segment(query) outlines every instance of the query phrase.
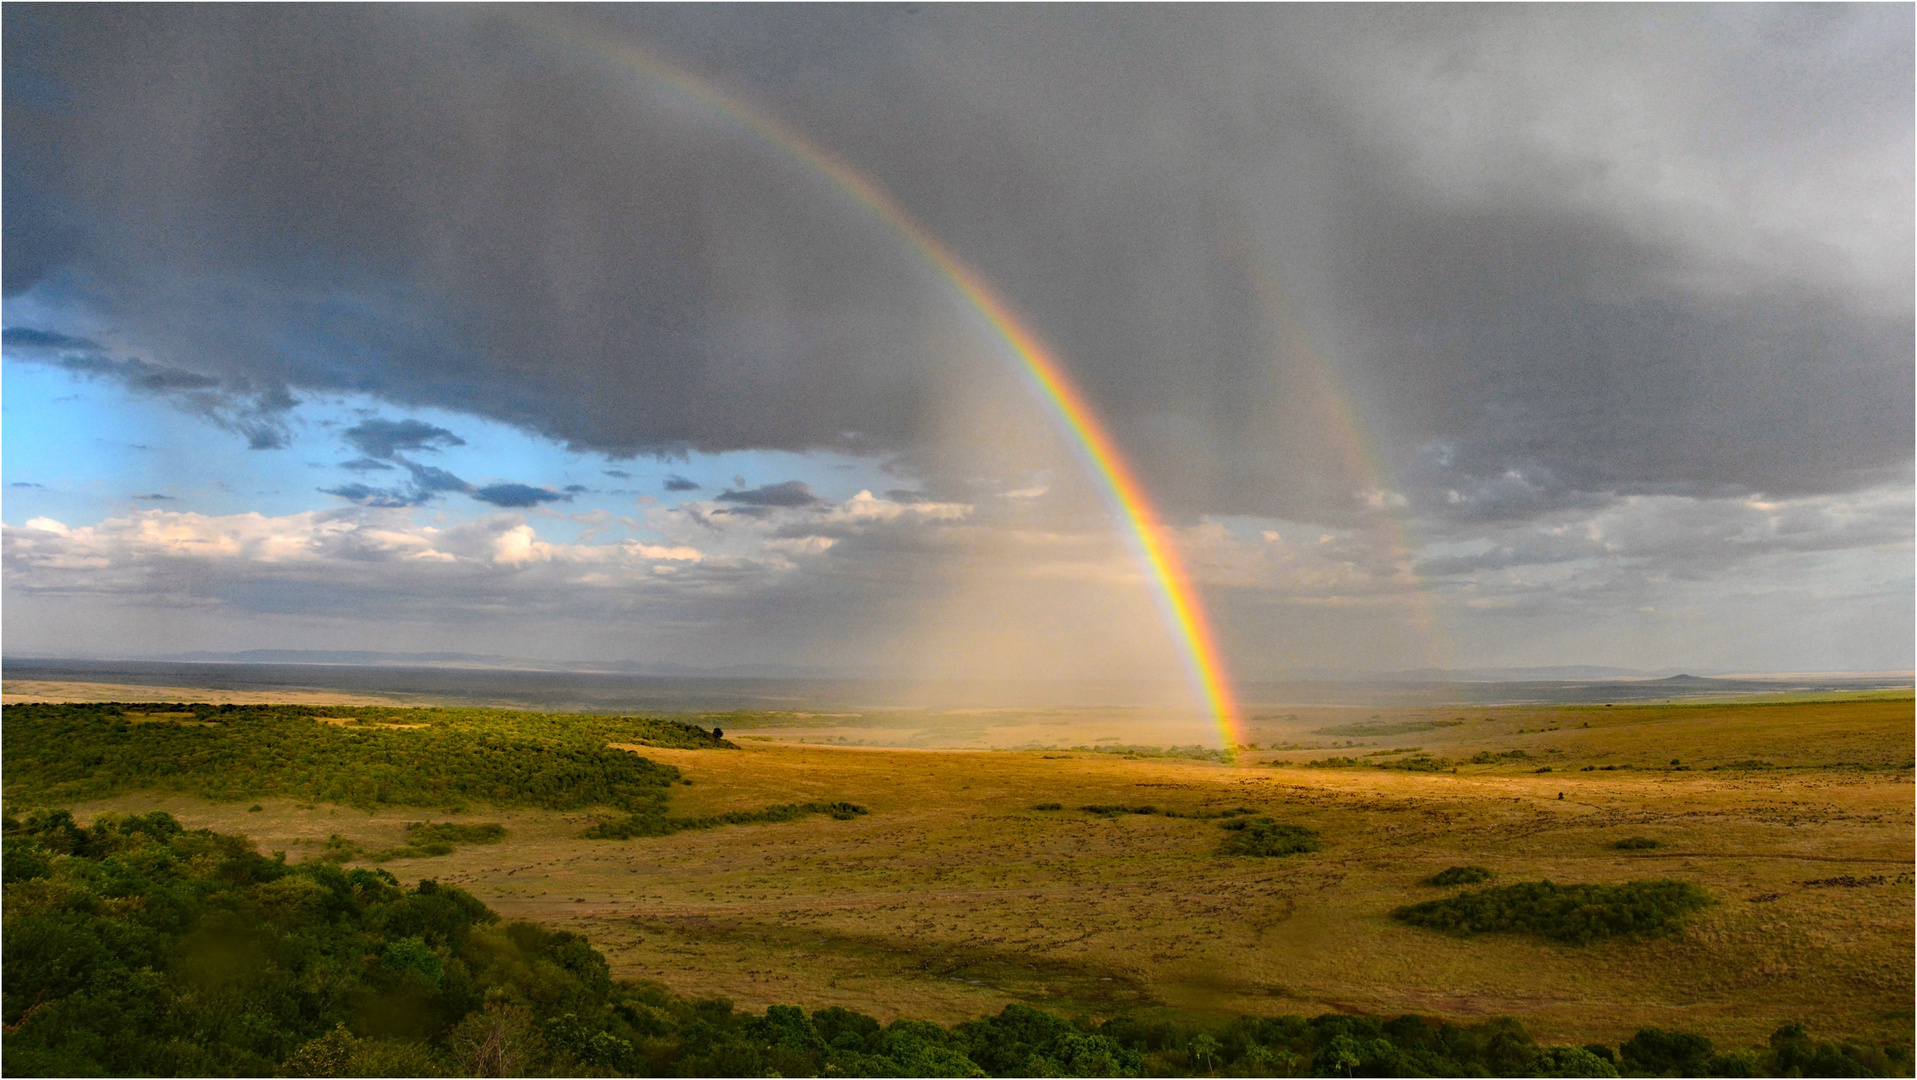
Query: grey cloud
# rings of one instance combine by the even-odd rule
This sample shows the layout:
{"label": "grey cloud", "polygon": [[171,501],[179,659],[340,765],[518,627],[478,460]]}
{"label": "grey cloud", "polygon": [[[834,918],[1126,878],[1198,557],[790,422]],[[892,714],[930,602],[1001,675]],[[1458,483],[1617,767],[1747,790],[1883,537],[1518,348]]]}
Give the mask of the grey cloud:
{"label": "grey cloud", "polygon": [[[1031,317],[1169,510],[1355,520],[1378,477],[1357,447],[1374,448],[1421,512],[1469,520],[1518,519],[1620,493],[1757,491],[1783,495],[1856,489],[1911,460],[1911,11],[1906,7],[1649,9],[957,8],[918,11],[706,6],[553,12],[593,33],[638,40],[758,102],[875,178]],[[7,81],[59,86],[61,107],[11,99],[5,150],[7,292],[31,286],[93,306],[147,357],[191,362],[225,384],[347,390],[496,417],[584,449],[620,454],[763,448],[899,452],[919,465],[943,367],[984,341],[906,244],[804,170],[717,118],[484,8],[134,8],[13,13]],[[1435,440],[1456,451],[1442,476],[1415,460]]]}
{"label": "grey cloud", "polygon": [[409,490],[373,487],[362,483],[352,483],[330,488],[317,489],[322,493],[334,495],[363,506],[378,508],[401,508],[419,505],[430,498],[430,494],[417,489]]}
{"label": "grey cloud", "polygon": [[422,493],[459,492],[469,493],[473,491],[472,485],[446,470],[405,460],[399,459],[401,464],[410,472],[413,485]]}
{"label": "grey cloud", "polygon": [[[396,461],[410,473],[410,482],[403,487],[377,487],[357,482],[319,490],[323,493],[337,496],[364,506],[379,508],[399,508],[423,505],[443,493],[451,492],[477,495],[473,485],[446,470],[410,461],[402,457],[395,457]],[[366,472],[369,467],[348,462],[343,466]]]}
{"label": "grey cloud", "polygon": [[601,471],[605,475],[620,479],[630,479],[632,474],[626,471],[617,469],[606,469]]}
{"label": "grey cloud", "polygon": [[11,488],[24,488],[37,489],[44,488],[45,485],[35,482],[18,481],[7,484]]}
{"label": "grey cloud", "polygon": [[393,470],[397,467],[391,464],[368,457],[362,457],[338,463],[337,467],[356,472],[364,472],[386,470]]}
{"label": "grey cloud", "polygon": [[570,495],[517,483],[497,483],[473,489],[468,492],[475,499],[505,508],[528,508],[550,502],[570,500]]}
{"label": "grey cloud", "polygon": [[133,499],[145,501],[175,501],[175,497],[161,493],[149,493],[145,494],[136,494],[131,496]]}
{"label": "grey cloud", "polygon": [[361,452],[366,458],[391,459],[401,452],[439,449],[445,447],[466,445],[464,440],[446,429],[411,418],[397,421],[376,418],[364,421],[341,432],[341,437]]}
{"label": "grey cloud", "polygon": [[182,409],[227,430],[243,435],[251,449],[281,449],[290,443],[290,432],[284,415],[299,403],[281,386],[260,387],[253,379],[239,374],[225,379],[132,357],[111,357],[103,346],[91,340],[28,327],[15,327],[4,330],[4,343],[11,354],[35,363],[44,363],[85,378],[103,378],[120,384],[133,392],[167,398]]}
{"label": "grey cloud", "polygon": [[1552,566],[1579,562],[1628,565],[1691,576],[1714,573],[1777,553],[1812,554],[1910,544],[1912,503],[1909,487],[1892,485],[1850,494],[1773,502],[1742,498],[1697,499],[1679,496],[1614,497],[1600,505],[1555,513],[1533,523],[1495,523],[1472,539],[1480,551],[1426,558],[1417,565],[1421,577],[1460,577],[1515,568]]}
{"label": "grey cloud", "polygon": [[739,504],[746,507],[777,508],[801,508],[820,504],[824,501],[803,481],[793,480],[746,490],[727,490],[716,496],[716,501]]}
{"label": "grey cloud", "polygon": [[54,352],[100,352],[102,347],[96,342],[51,331],[29,327],[8,327],[0,331],[0,345],[8,349],[36,350]]}
{"label": "grey cloud", "polygon": [[676,474],[669,474],[663,482],[663,489],[670,492],[683,492],[699,490],[702,485]]}

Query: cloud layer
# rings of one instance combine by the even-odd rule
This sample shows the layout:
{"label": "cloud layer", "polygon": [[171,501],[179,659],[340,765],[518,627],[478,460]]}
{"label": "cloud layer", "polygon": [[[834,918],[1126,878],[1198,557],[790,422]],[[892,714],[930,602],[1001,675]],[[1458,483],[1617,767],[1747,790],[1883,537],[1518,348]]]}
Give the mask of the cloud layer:
{"label": "cloud layer", "polygon": [[[272,460],[304,431],[300,404],[336,395],[374,404],[325,434],[330,481],[299,480],[308,513],[205,514],[165,475],[122,482],[131,499],[89,526],[65,510],[5,529],[9,603],[179,604],[212,617],[419,612],[473,627],[520,612],[603,620],[717,648],[828,649],[974,668],[1176,661],[1108,505],[990,329],[909,241],[786,147],[582,40],[633,44],[788,125],[879,184],[984,277],[1055,350],[1170,521],[1241,668],[1458,662],[1643,662],[1642,651],[1713,647],[1728,620],[1765,662],[1791,667],[1790,648],[1908,646],[1913,452],[1913,15],[1910,6],[1612,8],[690,7],[7,6],[4,259],[7,357],[180,408]],[[475,416],[503,422],[592,461],[580,476],[486,459]],[[782,464],[735,477],[717,455],[753,453]],[[31,476],[9,486],[15,500],[62,497]],[[828,461],[863,461],[865,480],[832,480]]]}
{"label": "cloud layer", "polygon": [[[1058,347],[1165,502],[1182,511],[1331,516],[1351,511],[1372,467],[1339,447],[1351,424],[1415,496],[1482,487],[1517,469],[1538,489],[1532,500],[1472,503],[1463,513],[1524,513],[1587,492],[1806,493],[1875,483],[1911,460],[1911,12],[1894,8],[1419,11],[894,11],[641,10],[563,15],[590,36],[646,41],[782,116],[874,175],[1003,288]],[[7,127],[8,291],[35,286],[83,301],[116,328],[107,378],[194,378],[260,395],[254,415],[202,408],[269,443],[272,395],[342,387],[501,418],[582,447],[618,453],[751,448],[909,450],[923,440],[944,367],[987,346],[906,247],[796,163],[659,86],[498,13],[412,8],[20,9],[8,69]]]}

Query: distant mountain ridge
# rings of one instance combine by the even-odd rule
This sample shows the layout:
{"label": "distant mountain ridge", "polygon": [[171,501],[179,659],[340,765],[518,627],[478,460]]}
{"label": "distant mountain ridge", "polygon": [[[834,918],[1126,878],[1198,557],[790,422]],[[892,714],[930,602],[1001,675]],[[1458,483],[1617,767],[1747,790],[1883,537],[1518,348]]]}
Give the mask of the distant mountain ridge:
{"label": "distant mountain ridge", "polygon": [[1678,677],[1697,678],[1702,671],[1706,676],[1721,674],[1711,669],[1689,668],[1668,668],[1648,670],[1598,665],[1556,665],[1552,666],[1466,668],[1462,669],[1424,668],[1393,671],[1371,671],[1352,669],[1300,669],[1247,680],[1253,682],[1320,681],[1332,682],[1427,683],[1483,682],[1593,681],[1644,681]]}
{"label": "distant mountain ridge", "polygon": [[703,667],[667,661],[629,661],[531,660],[503,655],[456,652],[394,652],[363,650],[260,649],[229,652],[197,651],[161,656],[157,660],[190,663],[268,664],[370,667],[446,667],[545,672],[609,673],[666,676],[757,678],[870,678],[882,676],[863,670],[826,668],[774,663],[742,664]]}

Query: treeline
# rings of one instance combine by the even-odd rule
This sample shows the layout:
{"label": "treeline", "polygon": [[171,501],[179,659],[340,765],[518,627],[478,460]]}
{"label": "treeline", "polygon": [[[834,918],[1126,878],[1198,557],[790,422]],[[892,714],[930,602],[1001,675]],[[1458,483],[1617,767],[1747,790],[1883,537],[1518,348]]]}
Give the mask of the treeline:
{"label": "treeline", "polygon": [[407,890],[384,872],[262,857],[241,837],[184,829],[168,815],[103,816],[88,828],[56,810],[4,822],[4,987],[0,989],[1,1042],[9,1075],[290,1075],[1133,1076],[1684,1075],[1910,1075],[1908,1047],[1877,1048],[1821,1041],[1788,1024],[1763,1047],[1721,1054],[1702,1036],[1648,1029],[1618,1047],[1541,1047],[1512,1019],[1460,1025],[1410,1015],[1387,1021],[1338,1014],[1215,1021],[1150,1015],[1073,1021],[1022,1005],[950,1028],[909,1018],[886,1023],[845,1009],[774,1006],[762,1014],[741,1013],[724,1000],[687,1000],[655,984],[614,981],[604,958],[581,936],[505,921],[463,890],[427,881]]}
{"label": "treeline", "polygon": [[693,747],[731,746],[701,729],[669,720],[521,713],[504,710],[224,705],[7,705],[0,731],[8,799],[46,805],[99,798],[134,790],[170,791],[226,801],[278,796],[370,807],[382,804],[455,807],[468,801],[563,810],[605,805],[632,813],[663,813],[669,786],[680,779],[679,771],[607,744],[628,743]]}

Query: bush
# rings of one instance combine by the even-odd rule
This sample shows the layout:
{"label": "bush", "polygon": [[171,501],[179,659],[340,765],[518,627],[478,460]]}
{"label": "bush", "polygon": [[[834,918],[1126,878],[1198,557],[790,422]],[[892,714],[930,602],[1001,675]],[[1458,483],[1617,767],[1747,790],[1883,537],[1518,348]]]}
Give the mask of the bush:
{"label": "bush", "polygon": [[1627,1069],[1656,1076],[1670,1075],[1689,1076],[1702,1075],[1706,1064],[1713,1055],[1713,1045],[1710,1039],[1700,1035],[1684,1032],[1670,1032],[1647,1027],[1619,1046],[1620,1063]]}
{"label": "bush", "polygon": [[1445,869],[1426,879],[1424,883],[1433,886],[1453,886],[1474,884],[1490,880],[1494,875],[1489,869],[1479,866],[1456,866]]}
{"label": "bush", "polygon": [[1249,818],[1240,817],[1227,821],[1222,827],[1228,833],[1220,849],[1220,854],[1269,857],[1280,856],[1319,850],[1322,845],[1319,833],[1306,827],[1278,822],[1268,817]]}
{"label": "bush", "polygon": [[1662,842],[1651,838],[1637,836],[1618,840],[1611,845],[1614,849],[1625,850],[1645,850],[1658,848],[1662,846]]}
{"label": "bush", "polygon": [[625,819],[603,822],[590,827],[579,834],[583,839],[626,839],[643,836],[662,836],[684,831],[711,828],[727,825],[790,822],[815,814],[824,814],[836,820],[849,820],[870,812],[861,805],[841,801],[829,803],[776,804],[757,811],[738,811],[700,818],[677,818],[656,814],[635,814]]}
{"label": "bush", "polygon": [[1674,930],[1686,915],[1714,902],[1702,888],[1688,882],[1657,880],[1608,885],[1585,884],[1560,886],[1548,881],[1520,883],[1462,893],[1456,897],[1400,907],[1391,913],[1393,918],[1415,926],[1467,936],[1487,932],[1521,932],[1578,944],[1616,936],[1653,936]]}
{"label": "bush", "polygon": [[501,843],[507,832],[504,826],[497,823],[485,823],[471,824],[414,822],[407,826],[408,844],[419,845],[433,843],[487,845]]}

